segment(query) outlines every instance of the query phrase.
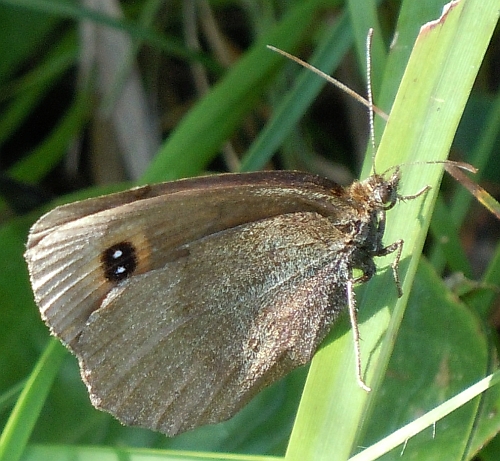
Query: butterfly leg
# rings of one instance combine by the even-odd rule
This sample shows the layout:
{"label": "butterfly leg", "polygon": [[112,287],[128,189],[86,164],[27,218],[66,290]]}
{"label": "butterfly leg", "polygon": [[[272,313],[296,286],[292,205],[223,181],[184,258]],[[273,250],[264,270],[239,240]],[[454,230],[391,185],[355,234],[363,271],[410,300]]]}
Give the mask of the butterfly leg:
{"label": "butterfly leg", "polygon": [[392,267],[393,275],[396,286],[398,293],[399,299],[403,294],[398,269],[404,242],[401,238],[387,247],[380,248],[377,252],[376,256],[385,256],[395,252],[396,254],[393,261],[391,265]]}
{"label": "butterfly leg", "polygon": [[398,195],[398,200],[403,201],[405,201],[415,199],[422,195],[432,188],[430,185],[426,185],[426,186],[416,193],[411,195],[408,195],[404,196]]}
{"label": "butterfly leg", "polygon": [[371,392],[371,389],[365,382],[363,378],[360,345],[360,336],[357,318],[357,313],[354,289],[354,285],[355,281],[352,279],[347,280],[347,292],[349,316],[353,334],[353,340],[355,357],[356,367],[356,375],[359,386],[367,392]]}

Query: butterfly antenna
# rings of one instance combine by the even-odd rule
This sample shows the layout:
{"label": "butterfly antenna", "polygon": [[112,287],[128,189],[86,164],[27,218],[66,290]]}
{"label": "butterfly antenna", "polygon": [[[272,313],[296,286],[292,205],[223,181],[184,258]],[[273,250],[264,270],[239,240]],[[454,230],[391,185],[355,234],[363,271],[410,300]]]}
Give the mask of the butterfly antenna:
{"label": "butterfly antenna", "polygon": [[[344,92],[352,97],[357,101],[367,107],[370,107],[370,102],[366,99],[359,95],[353,90],[341,82],[308,63],[293,55],[285,51],[271,45],[267,45],[267,48],[278,53],[315,73]],[[385,120],[388,120],[388,115],[376,106],[374,106],[372,101],[371,106],[371,112],[374,112]]]}
{"label": "butterfly antenna", "polygon": [[371,75],[371,51],[373,32],[373,28],[370,28],[367,35],[366,44],[366,56],[367,78],[367,94],[368,100],[369,118],[369,122],[370,136],[372,147],[372,158],[373,172],[376,173],[375,168],[375,160],[376,150],[375,145],[374,122],[374,109],[372,88]]}

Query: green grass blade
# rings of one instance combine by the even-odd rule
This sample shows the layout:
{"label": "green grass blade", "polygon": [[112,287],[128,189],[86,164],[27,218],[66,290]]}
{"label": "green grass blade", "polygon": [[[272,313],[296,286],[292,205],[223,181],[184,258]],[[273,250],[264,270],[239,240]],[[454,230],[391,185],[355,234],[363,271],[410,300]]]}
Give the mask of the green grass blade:
{"label": "green grass blade", "polygon": [[45,350],[38,363],[34,369],[21,394],[0,437],[0,461],[17,461],[21,456],[25,448],[38,417],[54,379],[59,369],[66,352],[63,346],[56,340],[52,340],[49,345]]}
{"label": "green grass blade", "polygon": [[284,19],[270,32],[257,40],[250,50],[242,57],[228,73],[189,113],[170,136],[144,175],[143,182],[150,182],[196,175],[205,168],[222,144],[241,122],[243,116],[248,112],[283,61],[279,55],[268,50],[266,44],[272,44],[282,49],[292,50],[299,44],[311,21],[324,5],[322,1],[316,0],[311,2],[298,3],[289,11]]}
{"label": "green grass blade", "polygon": [[[263,168],[278,148],[295,128],[299,120],[310,106],[326,82],[308,69],[303,69],[292,90],[288,92],[282,103],[273,111],[273,115],[245,155],[241,161],[240,171],[252,171]],[[339,19],[337,23],[327,31],[326,37],[322,40],[311,59],[310,64],[330,74],[339,63],[352,42],[347,16],[343,14]]]}
{"label": "green grass blade", "polygon": [[480,395],[500,382],[500,372],[497,372],[492,375],[486,377],[424,415],[389,435],[389,436],[366,449],[351,458],[351,461],[364,461],[377,459],[387,452],[387,447],[392,447],[403,446],[411,438],[428,428],[431,427],[443,418]]}
{"label": "green grass blade", "polygon": [[[355,381],[352,336],[345,323],[338,329],[334,329],[329,342],[317,355],[313,361],[287,453],[287,459],[347,459],[349,455],[357,451],[357,444],[363,432],[363,421],[370,416],[370,405],[385,372],[410,289],[429,222],[434,198],[441,175],[439,166],[413,166],[411,175],[406,167],[403,171],[402,194],[412,194],[429,184],[435,188],[425,197],[399,204],[394,211],[389,213],[385,241],[389,243],[404,237],[405,243],[400,266],[404,295],[392,309],[386,307],[394,304],[396,293],[387,265],[393,260],[379,260],[382,272],[359,291],[360,326],[363,367],[367,368],[367,382],[375,389],[368,395],[358,387]],[[498,17],[499,1],[468,0],[456,3],[444,18],[422,30],[413,50],[401,84],[377,154],[377,167],[380,172],[392,165],[410,161],[446,159],[459,120]]]}

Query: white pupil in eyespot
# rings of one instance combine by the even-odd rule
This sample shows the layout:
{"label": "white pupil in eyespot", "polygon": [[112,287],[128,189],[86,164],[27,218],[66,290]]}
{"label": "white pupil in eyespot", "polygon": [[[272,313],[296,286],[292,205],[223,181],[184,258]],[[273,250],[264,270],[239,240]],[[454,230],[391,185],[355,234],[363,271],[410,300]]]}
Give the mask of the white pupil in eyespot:
{"label": "white pupil in eyespot", "polygon": [[113,253],[112,258],[116,260],[122,257],[123,256],[123,252],[121,250],[117,250]]}

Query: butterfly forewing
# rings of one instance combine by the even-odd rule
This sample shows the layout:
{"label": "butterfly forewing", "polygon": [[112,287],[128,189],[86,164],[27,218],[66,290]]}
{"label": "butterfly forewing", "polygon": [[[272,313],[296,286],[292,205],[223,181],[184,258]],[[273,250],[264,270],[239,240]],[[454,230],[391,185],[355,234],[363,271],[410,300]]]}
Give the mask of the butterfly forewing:
{"label": "butterfly forewing", "polygon": [[335,212],[335,193],[343,191],[336,184],[309,174],[281,172],[241,175],[224,175],[192,179],[146,187],[59,207],[42,217],[31,229],[26,255],[34,293],[42,315],[54,334],[70,345],[83,328],[91,312],[99,307],[100,302],[115,285],[104,277],[101,263],[103,250],[125,241],[131,242],[137,251],[138,263],[136,274],[163,267],[166,261],[177,259],[179,246],[238,225],[289,212],[315,210],[328,216]]}

